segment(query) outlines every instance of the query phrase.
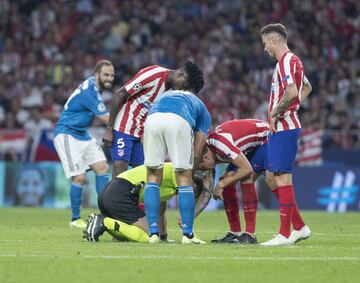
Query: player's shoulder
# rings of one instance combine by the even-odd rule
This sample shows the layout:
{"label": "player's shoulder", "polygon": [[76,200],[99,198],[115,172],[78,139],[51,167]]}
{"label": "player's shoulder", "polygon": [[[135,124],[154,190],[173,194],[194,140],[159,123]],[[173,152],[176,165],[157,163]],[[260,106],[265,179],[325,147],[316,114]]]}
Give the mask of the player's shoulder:
{"label": "player's shoulder", "polygon": [[96,77],[92,76],[90,77],[89,77],[80,84],[79,88],[83,93],[88,94],[88,93],[97,94],[99,93],[98,87],[96,85],[95,78]]}
{"label": "player's shoulder", "polygon": [[301,59],[294,53],[290,51],[291,52],[287,52],[280,62],[281,63],[285,64],[287,63],[291,63],[289,64],[294,63],[301,62]]}
{"label": "player's shoulder", "polygon": [[139,75],[149,72],[154,73],[165,72],[169,71],[169,69],[162,67],[158,65],[152,65],[141,69],[137,74],[138,75]]}

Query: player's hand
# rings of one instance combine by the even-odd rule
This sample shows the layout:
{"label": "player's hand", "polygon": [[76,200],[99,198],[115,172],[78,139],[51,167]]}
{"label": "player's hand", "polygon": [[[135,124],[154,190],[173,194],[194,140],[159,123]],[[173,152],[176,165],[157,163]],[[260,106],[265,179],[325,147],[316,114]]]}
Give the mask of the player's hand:
{"label": "player's hand", "polygon": [[213,198],[216,200],[223,200],[223,195],[222,197],[223,189],[221,186],[217,185],[216,189],[215,187],[215,192],[213,194]]}
{"label": "player's hand", "polygon": [[270,129],[271,133],[276,133],[276,129],[277,117],[272,117],[271,115],[270,122]]}
{"label": "player's hand", "polygon": [[113,132],[114,131],[110,128],[107,128],[104,135],[103,140],[103,142],[105,146],[110,147],[112,145],[114,137]]}

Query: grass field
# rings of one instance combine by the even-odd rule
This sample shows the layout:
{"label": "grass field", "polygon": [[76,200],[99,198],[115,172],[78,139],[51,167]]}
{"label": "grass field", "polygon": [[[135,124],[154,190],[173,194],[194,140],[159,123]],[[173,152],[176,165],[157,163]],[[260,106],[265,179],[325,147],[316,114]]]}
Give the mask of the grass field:
{"label": "grass field", "polygon": [[[27,209],[0,209],[0,283],[15,282],[123,282],[127,283],[138,282],[162,282],[167,283],[184,282],[220,282],[360,282],[360,213],[332,214],[321,212],[304,212],[304,218],[313,231],[313,237],[290,247],[270,247],[230,245],[183,246],[179,244],[168,244],[155,245],[113,242],[108,235],[102,237],[99,243],[88,243],[81,239],[82,232],[68,227],[68,217],[71,212],[64,210]],[[208,241],[215,237],[224,235],[227,229],[224,212],[206,212],[196,221],[196,232],[199,238]],[[270,239],[278,227],[278,212],[274,211],[258,213],[258,226],[257,230],[258,240],[263,241]],[[181,234],[176,224],[176,213],[170,210],[168,217],[170,238],[180,241]],[[83,215],[89,212],[85,210]]]}

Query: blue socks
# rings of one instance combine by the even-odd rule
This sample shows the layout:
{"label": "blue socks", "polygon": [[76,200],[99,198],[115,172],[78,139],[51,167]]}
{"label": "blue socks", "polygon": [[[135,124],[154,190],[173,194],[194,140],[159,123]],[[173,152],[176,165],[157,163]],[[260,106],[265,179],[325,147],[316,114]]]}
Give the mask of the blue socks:
{"label": "blue socks", "polygon": [[80,218],[80,208],[82,201],[82,188],[80,185],[73,183],[72,182],[70,189],[71,211],[72,209],[72,221],[77,219]]}
{"label": "blue socks", "polygon": [[144,202],[146,214],[149,226],[149,229],[150,235],[159,233],[158,226],[159,217],[160,213],[160,188],[159,184],[148,182],[150,183],[146,183],[144,191]]}
{"label": "blue socks", "polygon": [[103,174],[100,174],[96,175],[96,191],[98,195],[103,189],[105,187],[109,180],[109,177],[107,173]]}
{"label": "blue socks", "polygon": [[190,235],[193,233],[194,213],[195,207],[195,202],[193,190],[192,186],[182,186],[178,187],[178,205],[182,221],[182,224],[183,234],[187,234]]}

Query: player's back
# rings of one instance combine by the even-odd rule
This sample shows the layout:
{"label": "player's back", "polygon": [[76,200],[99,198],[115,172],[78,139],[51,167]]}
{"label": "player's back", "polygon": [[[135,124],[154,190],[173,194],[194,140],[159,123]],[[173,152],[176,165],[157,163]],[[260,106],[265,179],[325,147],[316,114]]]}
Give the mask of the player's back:
{"label": "player's back", "polygon": [[[188,91],[176,90],[172,90],[166,92],[153,106],[150,110],[149,115],[160,112],[161,113],[172,113],[176,114],[185,119],[193,130],[203,130],[206,135],[211,123],[211,117],[205,105],[197,96],[192,93]],[[208,129],[205,132],[203,129],[204,127]]]}
{"label": "player's back", "polygon": [[88,128],[91,124],[95,116],[99,116],[107,114],[107,110],[105,105],[96,86],[94,77],[90,77],[78,86],[78,87],[70,96],[64,106],[64,109],[55,127],[55,135],[62,133],[73,135],[76,139],[85,140],[91,139],[88,133]]}
{"label": "player's back", "polygon": [[208,138],[207,143],[213,151],[217,153],[217,158],[223,162],[227,160],[227,157],[224,159],[225,156],[232,156],[233,158],[237,155],[239,150],[245,154],[249,153],[259,146],[267,142],[267,138],[269,133],[269,125],[266,121],[254,119],[243,119],[241,120],[231,120],[223,123],[216,128],[215,133],[210,134]]}
{"label": "player's back", "polygon": [[231,134],[232,138],[233,138],[234,142],[245,139],[246,137],[253,136],[262,137],[265,139],[267,138],[269,131],[269,123],[266,121],[255,119],[237,119],[233,120],[227,121],[217,127],[215,131],[217,133],[227,133]]}

